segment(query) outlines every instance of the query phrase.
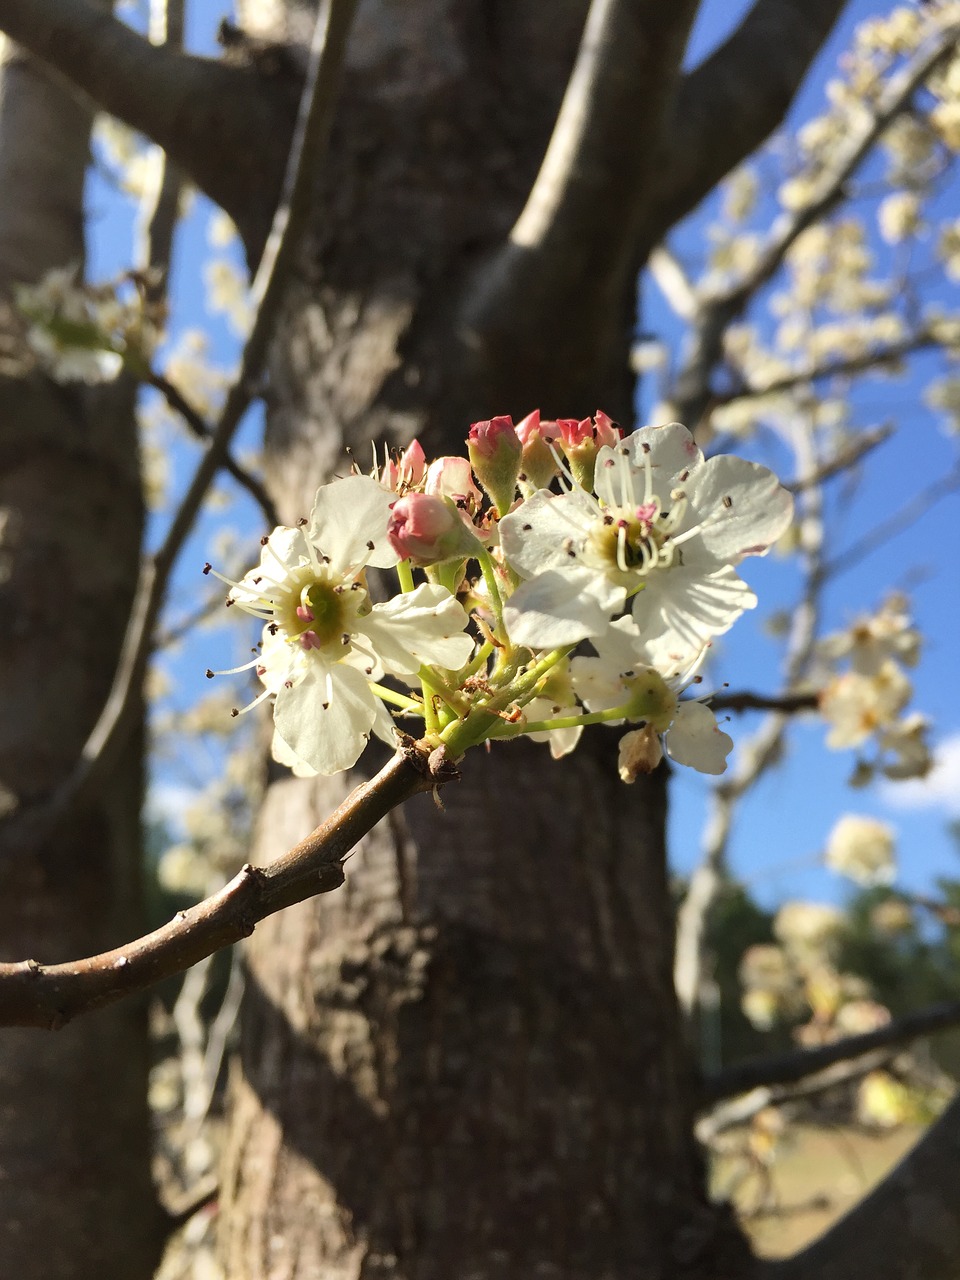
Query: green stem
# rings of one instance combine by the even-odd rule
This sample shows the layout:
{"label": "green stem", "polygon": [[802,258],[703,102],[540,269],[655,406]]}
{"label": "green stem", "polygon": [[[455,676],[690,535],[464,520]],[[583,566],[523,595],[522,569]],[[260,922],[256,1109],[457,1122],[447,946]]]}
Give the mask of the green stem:
{"label": "green stem", "polygon": [[607,711],[555,718],[541,721],[522,723],[515,725],[505,724],[505,729],[511,733],[497,736],[514,736],[534,732],[543,732],[558,729],[590,725],[625,719],[629,708],[624,705]]}
{"label": "green stem", "polygon": [[409,697],[378,683],[370,682],[370,687],[376,696],[387,702],[406,710],[412,710],[422,716],[424,712],[423,704],[419,700]]}
{"label": "green stem", "polygon": [[475,556],[479,562],[496,621],[496,630],[501,636],[505,635],[503,628],[503,605],[498,583],[496,579],[496,571],[489,553],[482,546]]}
{"label": "green stem", "polygon": [[401,591],[404,595],[413,591],[415,587],[411,562],[407,559],[401,559],[395,567]]}

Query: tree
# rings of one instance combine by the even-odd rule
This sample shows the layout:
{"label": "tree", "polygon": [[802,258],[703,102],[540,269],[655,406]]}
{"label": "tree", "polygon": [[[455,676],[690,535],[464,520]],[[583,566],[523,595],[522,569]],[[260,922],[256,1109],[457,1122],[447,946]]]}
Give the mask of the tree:
{"label": "tree", "polygon": [[[193,419],[209,450],[170,537],[138,577],[139,498],[132,411],[137,369],[93,390],[63,389],[24,365],[22,323],[10,318],[12,365],[2,385],[13,458],[9,503],[16,515],[7,660],[9,807],[3,861],[10,959],[45,962],[5,968],[0,998],[64,1017],[83,983],[102,984],[103,965],[70,980],[44,968],[137,935],[140,680],[170,565],[251,397],[265,397],[264,477],[282,523],[294,524],[351,448],[418,437],[429,453],[448,452],[471,421],[549,401],[551,413],[631,415],[635,280],[651,260],[693,337],[670,394],[679,414],[707,440],[719,406],[812,389],[924,348],[956,345],[956,329],[926,313],[907,331],[872,333],[863,350],[777,371],[731,354],[731,333],[806,229],[833,215],[866,154],[935,79],[943,147],[956,146],[956,93],[943,74],[958,34],[955,6],[929,6],[860,89],[865,99],[747,266],[719,285],[695,289],[660,246],[671,229],[777,127],[843,6],[835,0],[759,0],[717,52],[691,72],[680,65],[697,6],[597,0],[503,7],[423,0],[402,10],[330,0],[315,21],[303,6],[242,4],[222,61],[151,43],[85,0],[0,0],[0,25],[19,46],[5,60],[0,164],[17,194],[0,223],[5,285],[80,259],[80,192],[88,123],[62,82],[158,142],[173,165],[227,210],[244,238],[258,311],[240,375],[216,424]],[[622,788],[611,742],[598,733],[558,765],[528,742],[473,760],[439,808],[403,759],[365,797],[345,889],[310,897],[291,863],[280,877],[242,876],[213,942],[231,941],[264,916],[248,947],[242,1035],[221,1187],[220,1255],[227,1276],[746,1276],[756,1265],[726,1206],[710,1204],[692,1124],[704,1094],[673,986],[674,928],[665,857],[666,770]],[[79,1019],[56,1039],[17,1030],[7,1059],[18,1102],[0,1140],[14,1194],[2,1247],[7,1272],[22,1277],[147,1276],[161,1226],[147,1180],[143,1017],[132,1003]],[[951,1108],[904,1167],[816,1248],[778,1268],[788,1275],[949,1275],[960,1223],[948,1196],[959,1112]],[[720,878],[730,803],[780,747],[789,710],[816,701],[806,688],[815,636],[820,482],[871,445],[855,434],[834,454],[812,430],[796,443],[808,590],[794,625],[783,690],[744,768],[718,797],[718,837],[682,908],[678,990],[695,1005],[705,914]],[[254,868],[278,859],[342,801],[362,772],[328,780],[272,773],[249,854]],[[117,970],[135,986],[152,961],[137,954]],[[340,852],[309,891],[341,885]],[[168,935],[181,960],[191,949],[189,920]],[[97,1152],[97,1184],[79,1192],[92,1143]],[[161,234],[140,266],[166,262]],[[17,109],[35,112],[44,125],[20,126]],[[890,1212],[910,1195],[910,1221]],[[47,586],[48,565],[70,566]]]}

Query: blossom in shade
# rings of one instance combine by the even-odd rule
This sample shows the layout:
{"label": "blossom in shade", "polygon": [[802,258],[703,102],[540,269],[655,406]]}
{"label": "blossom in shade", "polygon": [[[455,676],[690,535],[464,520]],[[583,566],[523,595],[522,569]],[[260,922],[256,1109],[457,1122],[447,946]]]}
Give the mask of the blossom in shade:
{"label": "blossom in shade", "polygon": [[275,756],[301,773],[334,774],[355,764],[371,731],[393,741],[393,720],[370,685],[387,673],[402,677],[414,676],[424,663],[457,670],[469,659],[474,643],[464,631],[468,619],[464,609],[444,587],[429,583],[382,603],[373,604],[366,588],[366,566],[389,567],[399,558],[386,537],[392,497],[372,477],[352,476],[320,488],[310,519],[303,528],[277,527],[264,542],[260,565],[232,587],[228,601],[265,620],[260,652],[251,664],[265,687],[260,699],[274,694]]}
{"label": "blossom in shade", "polygon": [[505,620],[511,640],[534,649],[554,648],[605,634],[610,618],[631,603],[632,615],[645,636],[673,636],[679,644],[698,651],[713,635],[723,634],[756,598],[731,567],[748,555],[763,555],[790,525],[793,500],[768,469],[738,458],[718,456],[706,461],[687,430],[678,423],[636,431],[615,447],[604,446],[597,452],[595,494],[570,480],[568,491],[557,495],[541,489],[500,522],[501,544],[507,561],[524,580],[506,605]]}

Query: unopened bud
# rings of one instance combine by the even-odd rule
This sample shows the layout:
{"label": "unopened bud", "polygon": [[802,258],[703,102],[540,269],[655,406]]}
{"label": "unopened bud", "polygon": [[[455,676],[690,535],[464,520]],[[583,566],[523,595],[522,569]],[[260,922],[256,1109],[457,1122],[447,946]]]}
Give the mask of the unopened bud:
{"label": "unopened bud", "polygon": [[444,561],[464,558],[474,554],[478,548],[478,540],[465,523],[453,503],[438,496],[410,492],[393,504],[388,522],[387,535],[390,545],[402,559],[407,559],[420,566],[433,565]]}
{"label": "unopened bud", "polygon": [[622,434],[608,416],[599,410],[593,420],[587,418],[580,420],[564,419],[557,422],[561,446],[566,456],[575,480],[588,492],[593,492],[596,456],[599,449],[605,445],[613,447],[620,439]]}
{"label": "unopened bud", "polygon": [[522,446],[510,417],[500,416],[472,424],[467,439],[468,452],[474,472],[489,496],[499,517],[505,515],[513,505],[521,462]]}
{"label": "unopened bud", "polygon": [[558,470],[557,462],[549,443],[559,435],[554,422],[541,422],[540,411],[535,409],[516,426],[516,433],[522,445],[521,466],[521,475],[525,484],[530,491],[549,487]]}

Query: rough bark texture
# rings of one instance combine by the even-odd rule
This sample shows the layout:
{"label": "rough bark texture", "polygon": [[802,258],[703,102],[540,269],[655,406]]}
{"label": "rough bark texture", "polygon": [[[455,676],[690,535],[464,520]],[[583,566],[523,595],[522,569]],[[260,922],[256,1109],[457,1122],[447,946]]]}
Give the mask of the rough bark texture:
{"label": "rough bark texture", "polygon": [[[3,958],[68,959],[115,943],[141,929],[138,888],[140,763],[136,742],[97,802],[40,841],[20,821],[72,768],[109,687],[137,572],[141,501],[130,388],[99,395],[34,376],[0,378],[0,702],[0,784],[5,825],[0,864],[0,935]],[[26,1280],[143,1280],[152,1273],[158,1222],[150,1178],[145,1006],[141,1003],[100,1013],[58,1034],[7,1030],[0,1041],[0,1275]],[[81,208],[90,118],[38,68],[10,51],[0,70],[0,184],[19,193],[0,215],[0,284],[36,278],[48,268],[82,260]]]}
{"label": "rough bark texture", "polygon": [[[665,875],[663,775],[628,790],[615,777],[615,735],[600,735],[559,767],[541,746],[515,744],[466,759],[464,781],[446,790],[444,813],[423,797],[377,829],[348,863],[345,888],[263,923],[249,948],[250,978],[221,1202],[223,1261],[230,1280],[513,1277],[734,1276],[749,1266],[745,1246],[724,1212],[707,1205],[700,1158],[691,1136],[693,1081],[671,987],[673,921]],[[434,1],[404,8],[402,24],[384,4],[362,4],[331,158],[317,195],[321,213],[284,320],[273,361],[267,466],[284,519],[306,512],[316,483],[340,466],[345,441],[365,458],[369,439],[398,440],[416,432],[434,451],[457,446],[470,417],[531,409],[523,354],[480,379],[454,332],[464,284],[516,219],[541,159],[582,27],[584,4],[557,4],[547,25],[539,4],[453,5]],[[539,391],[545,413],[631,412],[626,355],[632,321],[633,277],[624,265],[604,344],[584,340],[577,363],[564,353]],[[269,789],[252,858],[258,862],[298,838],[336,803],[351,780],[280,780]]]}

